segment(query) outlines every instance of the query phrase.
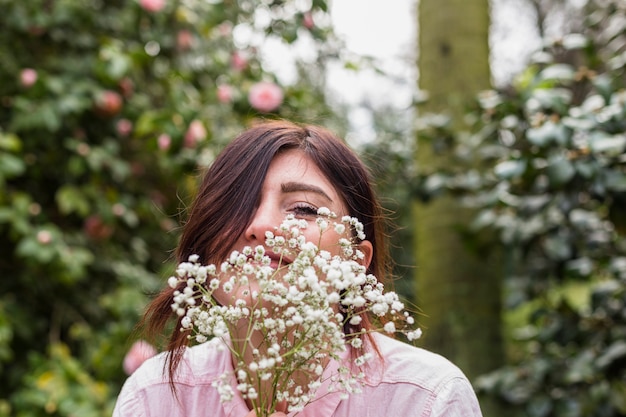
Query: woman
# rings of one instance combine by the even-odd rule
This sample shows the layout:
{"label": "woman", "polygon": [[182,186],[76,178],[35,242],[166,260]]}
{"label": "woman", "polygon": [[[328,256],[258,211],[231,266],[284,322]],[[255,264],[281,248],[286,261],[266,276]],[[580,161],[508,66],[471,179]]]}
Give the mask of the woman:
{"label": "woman", "polygon": [[[319,207],[325,207],[340,215],[354,216],[362,222],[366,238],[358,247],[363,255],[361,261],[369,273],[384,281],[388,274],[389,266],[381,209],[373,192],[367,169],[354,153],[339,139],[324,129],[313,126],[301,126],[282,121],[259,124],[244,132],[225,148],[208,170],[193,204],[177,252],[178,260],[183,261],[196,253],[203,264],[223,262],[233,250],[265,244],[265,231],[273,230],[287,214],[314,223]],[[379,334],[370,333],[366,348],[373,352],[374,362],[369,366],[362,392],[343,398],[339,393],[321,390],[316,400],[307,405],[299,415],[307,417],[356,416],[395,416],[468,417],[481,415],[477,400],[470,384],[461,371],[444,358]],[[188,336],[177,325],[171,335],[167,353],[147,361],[128,379],[117,401],[114,416],[218,416],[251,417],[250,402],[238,396],[223,404],[213,383],[226,371],[233,370],[233,359],[227,349],[220,348],[220,342],[215,340],[191,348],[187,348]],[[159,335],[172,317],[173,288],[166,288],[148,307],[145,323],[150,334]],[[366,330],[372,329],[367,316],[356,326]],[[331,242],[322,240],[318,243],[321,249],[334,250]],[[227,297],[217,291],[214,295],[218,302],[227,303]],[[304,231],[313,237],[316,230],[312,227]],[[284,416],[285,408],[272,416]],[[327,368],[338,365],[328,362]]]}

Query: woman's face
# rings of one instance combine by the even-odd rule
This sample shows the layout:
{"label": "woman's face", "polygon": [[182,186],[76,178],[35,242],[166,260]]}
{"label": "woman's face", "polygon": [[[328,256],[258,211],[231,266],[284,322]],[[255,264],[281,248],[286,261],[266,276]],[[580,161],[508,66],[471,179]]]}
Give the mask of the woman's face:
{"label": "woman's face", "polygon": [[[339,254],[341,249],[338,242],[340,236],[331,228],[321,235],[316,223],[318,208],[325,207],[337,215],[336,221],[340,221],[341,217],[348,214],[346,206],[339,194],[315,163],[299,150],[289,150],[276,155],[270,165],[261,189],[258,205],[249,224],[229,252],[240,251],[247,246],[254,248],[259,245],[266,246],[266,255],[270,257],[272,268],[285,267],[292,261],[287,254],[281,257],[268,250],[265,242],[267,230],[276,233],[276,229],[289,213],[308,222],[307,226],[301,233],[307,241],[315,243],[321,250],[325,250],[334,255]],[[228,304],[228,299],[239,292],[228,296],[219,289],[212,294],[221,304]],[[371,257],[371,244],[364,240],[359,247],[366,254],[365,263],[368,264]]]}
{"label": "woman's face", "polygon": [[[301,150],[289,150],[279,154],[272,160],[260,192],[259,205],[254,213],[250,223],[231,250],[240,250],[245,246],[254,247],[258,245],[265,245],[265,231],[274,232],[288,214],[293,214],[296,218],[307,220],[308,226],[302,231],[307,240],[316,243],[321,249],[326,250],[333,254],[339,254],[339,248],[337,244],[339,235],[330,230],[321,236],[315,221],[318,217],[317,210],[322,207],[326,207],[337,215],[337,222],[344,215],[348,214],[345,204],[333,186],[316,165]],[[268,253],[272,261],[271,267],[276,267],[278,260],[272,253]]]}

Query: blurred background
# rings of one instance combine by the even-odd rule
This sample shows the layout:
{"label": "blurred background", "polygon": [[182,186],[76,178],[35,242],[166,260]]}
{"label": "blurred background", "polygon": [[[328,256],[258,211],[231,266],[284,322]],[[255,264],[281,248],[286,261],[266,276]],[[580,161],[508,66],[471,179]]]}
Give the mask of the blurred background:
{"label": "blurred background", "polygon": [[201,172],[225,144],[257,119],[280,118],[323,125],[341,134],[369,164],[394,227],[390,233],[396,267],[396,289],[419,309],[425,336],[416,344],[445,355],[464,370],[478,392],[485,416],[626,417],[626,3],[622,0],[168,0],[0,0],[0,416],[109,416],[126,375],[162,347],[142,345],[133,329],[150,297],[163,286],[170,272],[179,229]]}

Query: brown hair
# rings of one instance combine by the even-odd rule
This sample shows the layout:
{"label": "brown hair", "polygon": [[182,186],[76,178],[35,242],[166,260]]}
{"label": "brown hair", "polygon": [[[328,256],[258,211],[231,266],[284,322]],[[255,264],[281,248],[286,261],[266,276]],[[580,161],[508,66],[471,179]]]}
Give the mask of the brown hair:
{"label": "brown hair", "polygon": [[[324,128],[307,125],[298,125],[284,121],[272,121],[258,124],[242,133],[224,148],[206,173],[193,203],[177,249],[178,262],[186,261],[191,254],[199,254],[202,264],[220,262],[228,256],[234,243],[247,227],[252,218],[260,197],[260,191],[271,161],[278,153],[291,149],[301,150],[317,165],[342,197],[350,215],[356,217],[363,223],[366,239],[372,243],[374,253],[367,271],[382,281],[386,281],[389,270],[389,260],[382,211],[372,187],[369,171],[352,150],[340,139]],[[171,307],[174,289],[166,287],[148,306],[143,322],[148,335],[159,335],[173,316]],[[176,325],[171,335],[167,348],[170,353],[168,366],[171,377],[182,357],[183,349],[188,343],[187,334],[179,331],[180,326]],[[360,328],[369,329],[371,321],[365,316]]]}

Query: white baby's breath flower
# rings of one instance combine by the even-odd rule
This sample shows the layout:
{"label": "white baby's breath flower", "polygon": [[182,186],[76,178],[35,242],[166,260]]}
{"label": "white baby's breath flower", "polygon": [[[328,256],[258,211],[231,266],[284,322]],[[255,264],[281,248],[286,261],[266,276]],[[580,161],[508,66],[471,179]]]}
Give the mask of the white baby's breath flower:
{"label": "white baby's breath flower", "polygon": [[317,210],[317,214],[320,216],[327,217],[331,217],[333,213],[332,213],[330,209],[326,207],[321,207]]}
{"label": "white baby's breath flower", "polygon": [[335,304],[339,302],[340,300],[340,296],[338,292],[330,292],[332,293],[328,294],[328,302],[332,304]]}
{"label": "white baby's breath flower", "polygon": [[363,346],[361,338],[355,337],[351,339],[350,343],[355,349],[359,349]]}
{"label": "white baby's breath flower", "polygon": [[416,340],[420,338],[422,334],[422,330],[418,328],[418,329],[411,331],[407,332],[406,335],[408,340],[411,341]]}
{"label": "white baby's breath flower", "polygon": [[349,247],[353,244],[352,243],[349,239],[344,238],[340,238],[338,243],[339,243],[340,246],[346,248],[344,247]]}
{"label": "white baby's breath flower", "polygon": [[396,329],[395,324],[392,322],[387,322],[386,324],[385,322],[384,328],[383,326],[384,331],[391,334],[391,333],[395,333]]}
{"label": "white baby's breath flower", "polygon": [[320,230],[320,232],[323,232],[327,230],[329,226],[328,221],[325,220],[321,218],[317,218],[316,222]]}
{"label": "white baby's breath flower", "polygon": [[178,284],[179,281],[178,280],[176,277],[170,277],[168,280],[168,284],[170,288],[176,288]]}
{"label": "white baby's breath flower", "polygon": [[[234,396],[229,378],[237,378],[236,389],[256,407],[259,396],[250,381],[284,381],[285,385],[278,389],[272,401],[285,401],[289,412],[301,411],[315,396],[325,364],[331,358],[337,359],[348,346],[361,352],[364,346],[361,314],[374,314],[387,322],[382,329],[370,329],[366,331],[402,332],[410,340],[418,339],[422,330],[409,328],[414,322],[395,293],[386,293],[376,277],[366,273],[366,267],[362,264],[363,254],[346,234],[348,229],[360,239],[364,239],[363,226],[356,218],[344,216],[339,223],[332,219],[337,216],[326,208],[320,208],[317,221],[320,235],[331,227],[337,235],[337,244],[342,250],[334,255],[306,239],[307,220],[290,215],[274,230],[265,232],[265,246],[245,247],[239,252],[235,251],[219,266],[198,264],[199,257],[193,256],[178,265],[175,275],[168,280],[168,285],[174,289],[171,308],[181,319],[181,330],[191,332],[189,338],[199,343],[230,339],[229,332],[247,322],[250,332],[260,332],[265,343],[252,351],[254,360],[246,365],[241,353],[231,347],[235,365],[234,374],[224,375],[216,384],[221,400],[228,401]],[[340,366],[329,389],[344,395],[359,392],[364,373],[351,367]],[[271,259],[265,255],[267,250],[290,259],[291,263],[275,269],[270,267]],[[221,287],[233,299],[226,305],[217,304],[212,293]],[[299,372],[317,376],[302,385],[293,376]],[[353,362],[358,368],[364,365],[371,357],[366,351]],[[344,334],[343,325],[350,323],[350,334]],[[228,345],[222,343],[216,346],[221,349]]]}

